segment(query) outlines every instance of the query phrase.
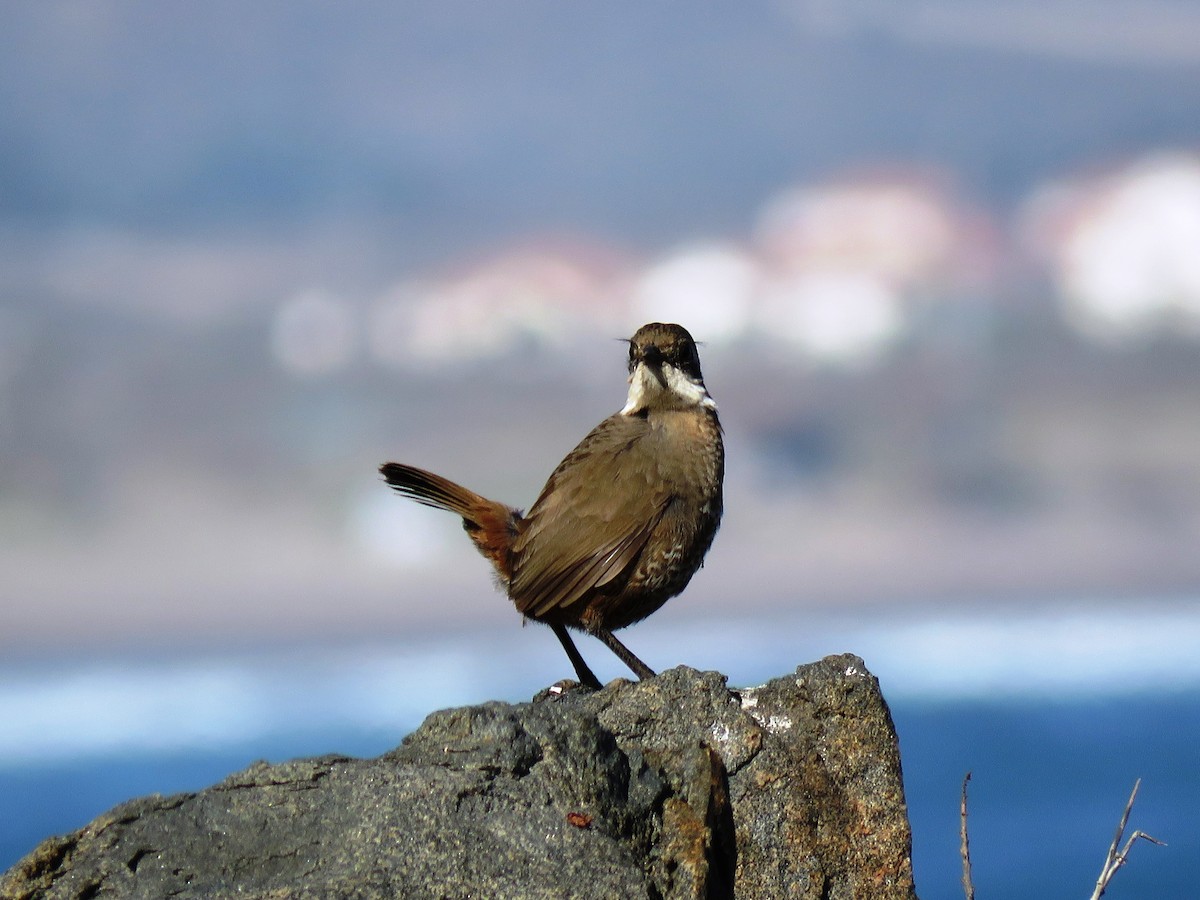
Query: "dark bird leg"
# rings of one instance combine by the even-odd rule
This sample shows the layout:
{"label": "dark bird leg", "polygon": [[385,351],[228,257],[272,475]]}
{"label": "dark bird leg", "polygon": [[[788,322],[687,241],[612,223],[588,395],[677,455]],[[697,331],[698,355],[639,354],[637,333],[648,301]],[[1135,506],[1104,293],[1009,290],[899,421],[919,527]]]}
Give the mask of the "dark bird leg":
{"label": "dark bird leg", "polygon": [[601,688],[601,684],[596,676],[588,666],[579,652],[568,632],[566,626],[559,624],[550,624],[552,629],[558,638],[574,667],[581,684],[598,690]]}
{"label": "dark bird leg", "polygon": [[601,628],[593,628],[592,633],[602,641],[642,680],[655,677],[655,672],[651,669],[637,657],[607,629]]}

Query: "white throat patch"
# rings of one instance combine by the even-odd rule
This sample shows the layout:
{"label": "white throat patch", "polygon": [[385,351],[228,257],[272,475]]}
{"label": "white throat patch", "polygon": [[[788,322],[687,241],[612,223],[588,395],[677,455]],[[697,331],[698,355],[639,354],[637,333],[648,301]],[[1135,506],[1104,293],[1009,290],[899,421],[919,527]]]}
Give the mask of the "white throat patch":
{"label": "white throat patch", "polygon": [[665,385],[654,375],[644,363],[639,363],[629,378],[630,388],[626,405],[620,412],[625,415],[632,415],[651,405],[655,398],[665,394],[670,395],[674,402],[662,402],[668,400],[664,397],[658,404],[668,407],[683,408],[694,407],[716,410],[716,404],[701,382],[691,379],[675,366],[664,364],[661,369]]}

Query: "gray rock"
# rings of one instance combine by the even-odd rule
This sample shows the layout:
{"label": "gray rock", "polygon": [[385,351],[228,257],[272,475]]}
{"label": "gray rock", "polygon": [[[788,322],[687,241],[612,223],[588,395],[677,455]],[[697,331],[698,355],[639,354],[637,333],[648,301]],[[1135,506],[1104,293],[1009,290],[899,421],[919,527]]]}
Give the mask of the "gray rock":
{"label": "gray rock", "polygon": [[121,805],[76,833],[47,840],[0,879],[2,898],[180,897],[311,898],[765,898],[913,898],[910,841],[895,732],[876,680],[856,656],[826,658],[758,688],[730,691],[721,675],[678,667],[642,684],[617,680],[600,691],[545,691],[528,704],[493,703],[435,712],[394,751],[371,761],[332,756],[277,765],[257,764],[204,791],[170,797],[150,796]]}

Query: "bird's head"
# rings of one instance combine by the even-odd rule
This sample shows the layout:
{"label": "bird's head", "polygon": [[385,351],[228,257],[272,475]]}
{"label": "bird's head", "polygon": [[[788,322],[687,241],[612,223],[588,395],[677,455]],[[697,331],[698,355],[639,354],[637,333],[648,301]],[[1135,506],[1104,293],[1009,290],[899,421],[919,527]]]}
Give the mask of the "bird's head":
{"label": "bird's head", "polygon": [[629,341],[629,393],[627,403],[621,412],[627,415],[635,415],[657,410],[700,408],[716,410],[716,404],[707,391],[702,378],[696,344],[687,330],[678,324],[651,323],[641,327]]}

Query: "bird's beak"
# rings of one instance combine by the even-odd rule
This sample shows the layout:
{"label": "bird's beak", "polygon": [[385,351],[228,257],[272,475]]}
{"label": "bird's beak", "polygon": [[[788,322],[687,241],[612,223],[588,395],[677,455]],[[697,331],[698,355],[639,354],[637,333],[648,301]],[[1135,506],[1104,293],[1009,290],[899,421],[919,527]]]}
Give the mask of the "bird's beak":
{"label": "bird's beak", "polygon": [[641,354],[638,363],[654,376],[660,387],[666,388],[667,380],[663,372],[664,359],[661,350],[655,346],[648,346]]}

